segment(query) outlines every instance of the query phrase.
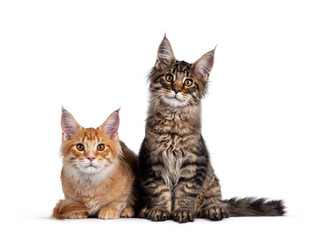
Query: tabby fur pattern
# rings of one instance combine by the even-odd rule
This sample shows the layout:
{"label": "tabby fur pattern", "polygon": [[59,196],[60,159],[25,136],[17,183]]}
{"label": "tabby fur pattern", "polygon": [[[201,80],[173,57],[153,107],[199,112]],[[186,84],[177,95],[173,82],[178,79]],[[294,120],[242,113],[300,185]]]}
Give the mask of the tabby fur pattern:
{"label": "tabby fur pattern", "polygon": [[269,201],[251,198],[223,200],[219,182],[210,163],[209,154],[201,133],[201,99],[206,94],[208,87],[208,79],[214,63],[214,50],[203,55],[199,60],[192,64],[175,59],[170,43],[165,36],[159,47],[156,62],[149,75],[150,101],[144,139],[139,154],[139,168],[141,185],[143,192],[143,199],[144,207],[138,216],[155,221],[163,221],[169,219],[183,223],[192,221],[196,218],[207,218],[211,220],[220,220],[229,216],[278,216],[284,214],[284,207],[281,201]]}

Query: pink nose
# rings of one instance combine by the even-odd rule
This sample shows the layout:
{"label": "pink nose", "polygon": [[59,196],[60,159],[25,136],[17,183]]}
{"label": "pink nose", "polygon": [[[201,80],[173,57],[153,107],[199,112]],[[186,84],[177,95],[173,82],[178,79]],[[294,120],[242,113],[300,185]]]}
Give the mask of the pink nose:
{"label": "pink nose", "polygon": [[91,156],[89,157],[88,158],[90,162],[91,162],[96,158]]}

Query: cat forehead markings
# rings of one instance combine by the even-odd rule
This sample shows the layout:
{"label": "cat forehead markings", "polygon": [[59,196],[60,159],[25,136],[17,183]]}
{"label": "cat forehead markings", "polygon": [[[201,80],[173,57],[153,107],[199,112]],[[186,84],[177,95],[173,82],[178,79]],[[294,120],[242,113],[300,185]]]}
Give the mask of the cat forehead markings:
{"label": "cat forehead markings", "polygon": [[173,65],[172,72],[173,73],[177,72],[184,73],[188,73],[189,70],[190,72],[191,66],[192,65],[184,61],[175,61],[177,62]]}
{"label": "cat forehead markings", "polygon": [[97,130],[93,128],[88,128],[84,130],[83,135],[84,141],[95,141],[99,140],[97,138]]}

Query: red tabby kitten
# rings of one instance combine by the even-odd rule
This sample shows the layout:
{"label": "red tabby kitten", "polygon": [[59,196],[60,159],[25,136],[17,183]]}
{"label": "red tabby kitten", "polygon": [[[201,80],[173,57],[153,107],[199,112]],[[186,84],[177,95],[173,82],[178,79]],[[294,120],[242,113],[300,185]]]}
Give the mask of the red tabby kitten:
{"label": "red tabby kitten", "polygon": [[61,174],[62,187],[66,199],[59,201],[53,211],[53,217],[57,219],[72,218],[85,218],[89,216],[96,216],[101,219],[110,219],[122,217],[130,217],[134,216],[134,196],[133,198],[135,164],[137,164],[137,158],[133,152],[127,148],[125,144],[119,140],[118,136],[119,118],[119,111],[113,112],[105,122],[99,128],[85,128],[81,127],[69,112],[63,109],[61,118],[62,134],[62,144],[61,151],[63,158],[63,166]]}

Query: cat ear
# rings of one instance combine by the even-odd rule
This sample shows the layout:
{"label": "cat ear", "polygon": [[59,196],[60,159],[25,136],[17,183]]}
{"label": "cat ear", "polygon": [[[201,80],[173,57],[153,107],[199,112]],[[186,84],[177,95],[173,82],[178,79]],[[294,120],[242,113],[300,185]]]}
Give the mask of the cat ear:
{"label": "cat ear", "polygon": [[169,40],[168,40],[165,35],[164,38],[159,46],[157,54],[157,60],[155,66],[157,70],[163,70],[167,67],[171,65],[171,64],[175,59]]}
{"label": "cat ear", "polygon": [[64,140],[70,140],[77,132],[81,126],[79,125],[75,119],[68,111],[63,108],[62,109],[61,122],[62,132]]}
{"label": "cat ear", "polygon": [[118,139],[118,135],[119,121],[120,121],[119,116],[119,111],[121,109],[114,111],[108,118],[100,127],[103,131],[105,135],[109,137],[110,139],[114,140]]}
{"label": "cat ear", "polygon": [[215,49],[205,54],[192,65],[194,73],[198,79],[205,81],[207,81],[210,73],[213,67],[214,61],[214,55]]}

